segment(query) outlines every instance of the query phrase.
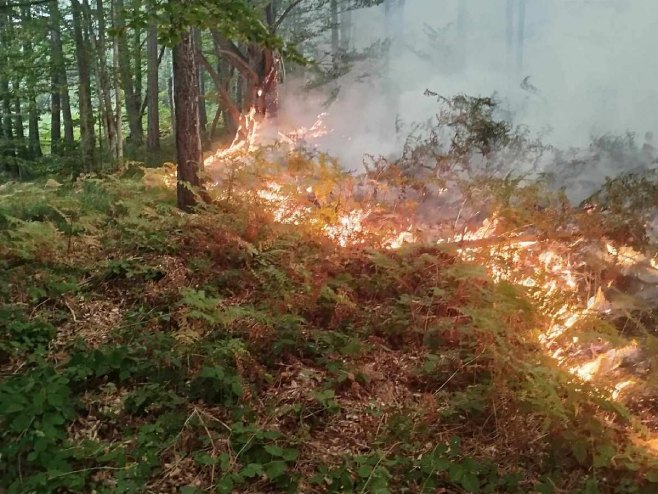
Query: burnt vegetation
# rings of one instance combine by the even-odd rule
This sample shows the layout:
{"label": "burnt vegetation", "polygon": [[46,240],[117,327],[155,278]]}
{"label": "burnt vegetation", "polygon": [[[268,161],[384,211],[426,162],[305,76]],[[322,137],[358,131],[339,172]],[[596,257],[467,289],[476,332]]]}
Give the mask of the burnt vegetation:
{"label": "burnt vegetation", "polygon": [[[494,119],[494,100],[457,97],[441,114],[429,138],[418,139],[399,162],[378,161],[365,177],[348,176],[323,156],[291,149],[279,166],[259,154],[231,176],[231,191],[209,189],[213,201],[188,216],[177,212],[175,192],[167,183],[169,169],[132,168],[121,174],[82,177],[70,184],[51,180],[4,185],[0,190],[0,425],[0,484],[6,492],[419,492],[524,493],[655,492],[658,464],[641,439],[655,428],[652,390],[655,336],[645,330],[651,314],[625,299],[604,317],[593,313],[553,343],[564,346],[576,334],[582,343],[571,349],[573,362],[588,358],[593,343],[622,349],[630,336],[640,341],[645,353],[605,374],[611,381],[586,383],[549,357],[535,335],[551,324],[545,307],[583,296],[603,278],[621,283],[614,260],[591,257],[605,236],[617,247],[631,239],[635,248],[651,252],[645,225],[635,218],[653,211],[655,197],[652,177],[626,176],[608,182],[587,208],[570,208],[561,193],[541,183],[508,175],[464,178],[466,165],[479,157],[498,163],[498,154],[520,149],[522,137],[510,125]],[[444,220],[429,220],[424,209],[438,189],[447,189],[463,204],[460,223],[451,222],[452,234],[463,232],[482,210],[498,219],[495,236],[478,240],[504,244],[506,235],[520,231],[540,242],[508,259],[503,249],[485,250],[469,261],[455,249],[468,247],[468,238],[436,245],[437,231],[446,236]],[[533,266],[547,249],[575,259],[579,288],[570,294],[538,295],[538,289],[495,277],[485,268],[498,265],[520,272]],[[308,208],[307,184],[312,184],[316,195],[309,219],[286,224],[257,192],[281,176],[296,186],[286,190],[285,200]],[[323,234],[312,217],[331,225],[345,210],[378,205],[371,224],[344,246]],[[384,248],[391,225],[417,214],[417,242],[397,249]],[[631,375],[643,381],[629,400],[609,398],[610,382]],[[377,184],[378,196],[347,193],[362,184]],[[436,139],[452,131],[453,140]]]}

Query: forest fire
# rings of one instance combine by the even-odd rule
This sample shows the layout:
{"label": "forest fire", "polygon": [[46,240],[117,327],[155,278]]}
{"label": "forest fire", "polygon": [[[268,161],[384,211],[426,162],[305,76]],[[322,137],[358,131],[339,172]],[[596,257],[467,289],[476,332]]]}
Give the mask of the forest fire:
{"label": "forest fire", "polygon": [[[454,253],[464,261],[486,266],[489,274],[494,281],[511,283],[524,289],[536,303],[546,322],[538,335],[538,342],[549,356],[579,379],[596,383],[599,376],[605,375],[619,366],[622,359],[637,350],[635,342],[622,349],[599,348],[579,341],[578,336],[569,336],[569,331],[593,317],[609,313],[609,304],[601,287],[588,287],[589,293],[595,293],[588,298],[582,295],[584,288],[581,272],[584,264],[576,260],[575,251],[578,241],[569,245],[531,238],[518,232],[500,236],[500,222],[495,216],[485,219],[478,228],[466,229],[458,234],[438,239],[414,235],[415,225],[402,226],[401,218],[392,215],[388,222],[386,234],[375,230],[368,223],[375,209],[368,204],[344,210],[337,210],[331,218],[315,214],[317,205],[303,199],[314,195],[314,188],[305,184],[297,184],[282,175],[265,180],[255,191],[255,196],[271,214],[274,222],[291,225],[309,225],[342,248],[374,243],[391,251],[401,248],[404,244],[430,240]],[[259,145],[261,128],[253,110],[245,117],[242,125],[231,145],[212,156],[205,162],[208,167],[219,167],[237,160],[239,167],[242,160]],[[323,124],[323,113],[310,128],[303,127],[287,133],[278,130],[278,142],[295,149],[300,144],[329,132]],[[608,243],[604,249],[619,266],[629,267],[643,259],[641,254],[629,247],[614,247]],[[614,399],[631,387],[634,381],[623,375],[616,383],[601,383]]]}

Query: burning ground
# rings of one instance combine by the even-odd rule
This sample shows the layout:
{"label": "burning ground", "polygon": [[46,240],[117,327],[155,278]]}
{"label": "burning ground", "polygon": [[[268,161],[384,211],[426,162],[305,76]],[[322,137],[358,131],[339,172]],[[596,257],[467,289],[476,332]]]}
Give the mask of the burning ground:
{"label": "burning ground", "polygon": [[[463,151],[415,145],[397,161],[374,160],[363,175],[347,174],[329,157],[297,145],[301,135],[321,130],[320,124],[270,146],[255,146],[257,128],[250,123],[243,139],[209,157],[206,166],[212,203],[190,216],[177,213],[170,169],[129,169],[120,177],[84,177],[74,184],[13,184],[0,188],[1,280],[0,356],[1,484],[7,492],[499,492],[504,493],[655,492],[658,478],[654,316],[656,261],[648,225],[657,204],[653,177],[630,176],[610,181],[582,207],[570,204],[564,194],[535,181],[465,172]],[[442,170],[426,169],[428,153]]]}

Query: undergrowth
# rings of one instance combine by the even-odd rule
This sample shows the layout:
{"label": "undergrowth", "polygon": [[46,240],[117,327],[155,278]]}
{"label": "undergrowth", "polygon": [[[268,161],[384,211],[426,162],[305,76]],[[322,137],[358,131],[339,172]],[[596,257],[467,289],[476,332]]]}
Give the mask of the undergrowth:
{"label": "undergrowth", "polygon": [[[73,184],[14,184],[0,189],[0,491],[10,493],[83,492],[113,493],[144,492],[312,492],[627,493],[649,493],[658,490],[658,462],[630,440],[635,427],[629,411],[555,365],[536,343],[536,330],[546,323],[529,293],[506,282],[494,282],[483,267],[462,261],[439,246],[423,242],[392,251],[365,243],[343,248],[313,229],[277,223],[254,197],[236,194],[192,215],[182,215],[174,208],[175,196],[168,188],[146,186],[141,177],[123,177],[83,178]],[[497,184],[494,205],[508,224],[524,224],[538,209],[528,208],[531,193],[515,184]],[[542,206],[551,210],[550,225],[563,213],[553,203]],[[319,201],[331,200],[329,188]]]}

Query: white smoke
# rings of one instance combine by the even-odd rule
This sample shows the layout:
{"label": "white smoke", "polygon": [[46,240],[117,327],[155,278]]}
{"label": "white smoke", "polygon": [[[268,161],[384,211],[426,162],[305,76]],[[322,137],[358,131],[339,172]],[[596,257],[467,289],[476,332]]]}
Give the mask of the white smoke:
{"label": "white smoke", "polygon": [[[507,0],[407,0],[397,7],[399,0],[387,0],[389,10],[386,16],[386,5],[354,11],[351,47],[358,51],[384,39],[392,39],[389,56],[355,64],[350,73],[321,89],[309,93],[300,90],[301,80],[290,80],[282,89],[282,120],[292,126],[311,125],[317,114],[327,110],[326,125],[334,131],[316,143],[320,148],[338,157],[346,168],[359,169],[365,154],[392,155],[399,153],[406,135],[398,129],[401,122],[409,126],[434,118],[438,109],[437,101],[424,95],[426,88],[447,97],[459,94],[478,96],[497,95],[517,123],[525,124],[546,143],[565,149],[573,147],[586,148],[593,136],[634,132],[641,147],[646,133],[658,130],[658,65],[654,61],[658,51],[658,9],[654,0],[509,0],[514,8],[512,31],[508,29]],[[599,183],[604,177],[624,170],[625,162],[601,160],[579,172],[586,182]],[[519,51],[519,13],[524,3],[523,51]],[[327,109],[324,105],[332,91],[336,98]],[[578,198],[588,192],[576,184]],[[508,36],[511,32],[513,43],[510,51]]]}

